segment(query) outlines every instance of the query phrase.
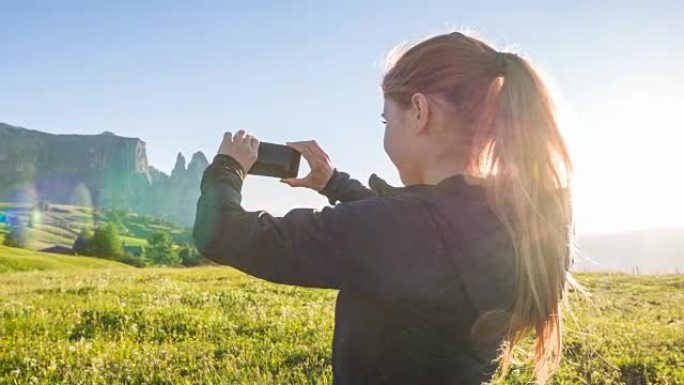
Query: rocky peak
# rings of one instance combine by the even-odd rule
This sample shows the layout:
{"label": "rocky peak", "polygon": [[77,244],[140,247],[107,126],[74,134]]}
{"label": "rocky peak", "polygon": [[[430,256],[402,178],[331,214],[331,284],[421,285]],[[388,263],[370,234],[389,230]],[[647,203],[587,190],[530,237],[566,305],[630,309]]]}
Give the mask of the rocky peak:
{"label": "rocky peak", "polygon": [[171,172],[171,177],[175,177],[184,174],[186,170],[186,162],[185,158],[180,151],[177,155],[176,161],[174,166]]}
{"label": "rocky peak", "polygon": [[190,162],[188,165],[188,171],[196,175],[201,175],[206,168],[209,164],[209,163],[205,155],[200,151],[198,151],[193,154]]}

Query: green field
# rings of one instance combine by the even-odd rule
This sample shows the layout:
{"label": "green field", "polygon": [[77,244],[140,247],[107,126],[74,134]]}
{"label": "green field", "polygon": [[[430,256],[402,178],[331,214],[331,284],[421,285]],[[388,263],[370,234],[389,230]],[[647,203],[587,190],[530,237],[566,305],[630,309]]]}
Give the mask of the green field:
{"label": "green field", "polygon": [[106,268],[116,268],[131,269],[131,266],[119,262],[103,259],[79,256],[71,256],[39,252],[31,250],[7,247],[0,244],[0,273],[23,271],[48,270],[76,270]]}
{"label": "green field", "polygon": [[[191,384],[331,384],[331,348],[336,291],[274,284],[248,276],[227,267],[201,267],[188,269],[155,268],[137,269],[64,270],[1,273],[0,281],[0,384]],[[574,319],[568,315],[565,338],[566,356],[554,382],[560,384],[684,384],[684,275],[655,277],[599,274],[581,274],[578,279],[594,293],[592,302],[575,300]],[[516,366],[507,383],[522,384],[530,378],[524,368]]]}

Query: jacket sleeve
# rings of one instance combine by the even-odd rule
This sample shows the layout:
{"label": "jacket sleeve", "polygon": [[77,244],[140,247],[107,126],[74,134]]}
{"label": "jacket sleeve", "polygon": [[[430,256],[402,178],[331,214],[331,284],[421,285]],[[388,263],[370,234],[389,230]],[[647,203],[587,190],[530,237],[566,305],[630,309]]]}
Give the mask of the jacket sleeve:
{"label": "jacket sleeve", "polygon": [[264,210],[246,211],[241,206],[241,189],[245,172],[236,160],[226,155],[217,155],[203,173],[193,232],[193,237],[196,247],[205,257],[220,264],[229,265],[249,274],[272,282],[311,287],[332,288],[359,288],[364,285],[371,285],[383,276],[384,266],[390,262],[393,252],[382,254],[375,246],[394,231],[387,223],[400,223],[394,216],[408,214],[398,212],[396,202],[382,197],[345,202],[319,210],[307,208],[294,208],[281,217],[274,217]]}
{"label": "jacket sleeve", "polygon": [[374,173],[369,178],[369,187],[364,186],[361,182],[351,177],[348,173],[334,169],[332,176],[324,188],[319,193],[327,197],[330,204],[334,205],[337,201],[346,202],[374,197],[386,197],[393,196],[401,189],[390,185],[384,180]]}
{"label": "jacket sleeve", "polygon": [[369,197],[378,196],[377,192],[365,186],[359,181],[350,177],[348,173],[339,170],[335,168],[331,177],[324,188],[319,193],[327,197],[330,204],[334,205],[337,201],[344,202],[368,198]]}

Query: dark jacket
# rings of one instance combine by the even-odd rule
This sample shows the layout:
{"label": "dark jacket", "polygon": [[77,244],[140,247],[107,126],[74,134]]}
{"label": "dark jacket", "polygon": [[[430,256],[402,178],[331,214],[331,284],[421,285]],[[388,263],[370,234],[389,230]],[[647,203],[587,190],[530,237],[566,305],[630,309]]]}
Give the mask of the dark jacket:
{"label": "dark jacket", "polygon": [[246,211],[241,207],[241,188],[245,173],[239,163],[228,155],[217,155],[203,174],[193,234],[196,246],[205,257],[271,282],[311,287],[339,289],[336,303],[332,358],[333,364],[333,383],[339,385],[380,384],[478,384],[487,379],[496,367],[492,360],[501,341],[501,322],[506,319],[514,288],[515,268],[511,242],[504,229],[486,203],[482,186],[468,184],[462,175],[454,175],[435,185],[420,184],[403,187],[391,187],[373,173],[368,188],[338,169],[322,191],[332,205],[320,209],[294,208],[281,217],[274,217],[264,210]]}

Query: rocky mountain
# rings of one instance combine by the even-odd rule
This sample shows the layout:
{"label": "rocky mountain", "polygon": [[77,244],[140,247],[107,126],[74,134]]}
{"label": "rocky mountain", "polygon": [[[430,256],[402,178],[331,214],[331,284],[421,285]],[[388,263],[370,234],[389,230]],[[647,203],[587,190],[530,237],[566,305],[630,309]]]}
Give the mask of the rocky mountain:
{"label": "rocky mountain", "polygon": [[170,176],[156,169],[148,164],[144,141],[137,138],[125,138],[106,132],[96,135],[56,135],[0,123],[0,201],[15,202],[45,200],[50,202],[124,209],[156,216],[182,226],[191,226],[194,219],[196,201],[199,196],[199,185],[202,173],[209,164],[202,152],[195,152],[187,166],[183,154],[178,154],[175,166]]}

